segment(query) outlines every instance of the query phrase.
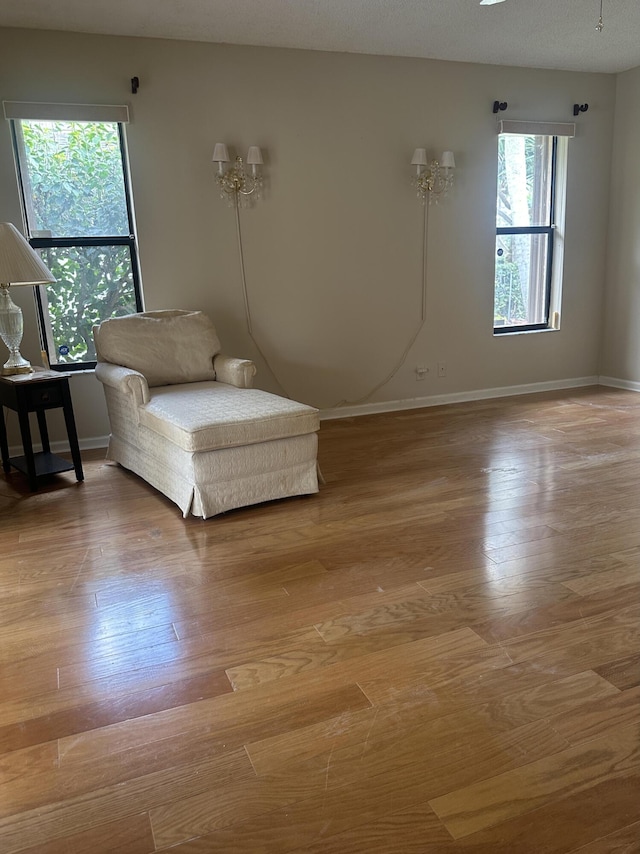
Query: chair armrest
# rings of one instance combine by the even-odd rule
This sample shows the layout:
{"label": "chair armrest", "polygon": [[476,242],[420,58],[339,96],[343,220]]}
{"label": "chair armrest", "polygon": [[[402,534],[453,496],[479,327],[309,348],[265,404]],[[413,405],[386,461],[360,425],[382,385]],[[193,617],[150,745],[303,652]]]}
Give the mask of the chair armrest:
{"label": "chair armrest", "polygon": [[257,372],[255,364],[249,360],[229,357],[219,354],[214,357],[214,367],[217,381],[235,386],[239,388],[251,388],[253,384],[253,378]]}
{"label": "chair armrest", "polygon": [[95,375],[100,382],[122,393],[132,396],[135,404],[139,406],[148,403],[150,398],[147,380],[141,373],[125,367],[106,362],[98,362],[95,369]]}

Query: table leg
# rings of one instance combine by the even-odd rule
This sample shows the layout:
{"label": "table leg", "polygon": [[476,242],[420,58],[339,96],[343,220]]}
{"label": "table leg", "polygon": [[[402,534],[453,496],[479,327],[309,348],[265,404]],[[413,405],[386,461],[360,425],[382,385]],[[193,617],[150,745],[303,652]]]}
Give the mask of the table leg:
{"label": "table leg", "polygon": [[45,410],[37,409],[37,417],[42,446],[44,453],[50,453],[50,445]]}
{"label": "table leg", "polygon": [[27,470],[27,475],[31,492],[37,490],[37,483],[35,461],[32,444],[32,440],[28,412],[21,408],[18,412],[19,422]]}
{"label": "table leg", "polygon": [[80,452],[75,424],[72,401],[67,380],[62,387],[63,409],[68,438],[77,481],[83,481],[84,477]]}
{"label": "table leg", "polygon": [[10,469],[8,443],[4,413],[4,407],[0,406],[0,449],[3,469],[5,473],[9,473]]}

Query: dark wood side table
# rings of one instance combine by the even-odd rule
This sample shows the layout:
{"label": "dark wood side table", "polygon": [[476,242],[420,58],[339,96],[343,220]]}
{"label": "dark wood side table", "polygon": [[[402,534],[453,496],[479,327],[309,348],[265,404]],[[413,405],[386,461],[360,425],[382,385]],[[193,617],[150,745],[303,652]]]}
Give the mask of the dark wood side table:
{"label": "dark wood side table", "polygon": [[[0,377],[0,447],[3,468],[6,474],[13,467],[27,475],[31,491],[37,490],[37,477],[74,470],[78,481],[84,480],[69,384],[70,374],[35,368],[34,373]],[[45,411],[62,407],[73,462],[51,453]],[[17,411],[23,447],[24,456],[10,458],[3,407]],[[43,451],[34,453],[29,420],[29,412],[36,412]]]}

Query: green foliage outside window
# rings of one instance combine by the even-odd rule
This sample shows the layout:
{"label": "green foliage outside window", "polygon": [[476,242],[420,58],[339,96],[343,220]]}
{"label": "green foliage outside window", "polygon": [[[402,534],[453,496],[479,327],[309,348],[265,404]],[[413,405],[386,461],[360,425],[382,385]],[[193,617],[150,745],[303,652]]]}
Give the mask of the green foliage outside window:
{"label": "green foliage outside window", "polygon": [[506,324],[512,324],[526,321],[526,312],[520,282],[520,275],[518,266],[513,261],[498,259],[495,270],[494,322],[495,326]]}
{"label": "green foliage outside window", "polygon": [[56,283],[47,286],[46,291],[56,363],[67,363],[95,361],[96,357],[92,331],[93,326],[110,317],[130,314],[136,311],[136,305],[130,255],[128,246],[101,246],[97,247],[74,247],[45,249],[41,252],[43,260],[56,278]]}
{"label": "green foliage outside window", "polygon": [[106,238],[101,246],[54,246],[41,250],[42,258],[58,281],[46,287],[45,311],[50,318],[50,360],[59,364],[94,361],[96,357],[92,334],[93,325],[112,316],[130,314],[137,310],[130,247],[110,244],[110,238],[129,236],[129,231],[122,160],[117,123],[108,122],[22,121],[20,128],[23,146],[23,179],[27,212],[31,235],[55,241],[59,238],[80,239],[90,237]]}

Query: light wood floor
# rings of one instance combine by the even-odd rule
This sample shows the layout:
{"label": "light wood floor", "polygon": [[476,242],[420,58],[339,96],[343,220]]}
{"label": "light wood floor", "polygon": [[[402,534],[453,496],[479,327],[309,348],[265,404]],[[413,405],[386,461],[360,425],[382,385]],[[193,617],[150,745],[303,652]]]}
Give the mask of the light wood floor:
{"label": "light wood floor", "polygon": [[640,394],[609,389],[588,389],[325,422],[320,433],[320,460],[327,483],[319,495],[245,509],[206,521],[182,519],[178,509],[126,471],[85,454],[86,482],[80,486],[66,474],[32,497],[19,473],[0,480],[0,851],[4,854],[142,854],[169,849],[177,854],[377,854],[512,854],[640,852]]}

